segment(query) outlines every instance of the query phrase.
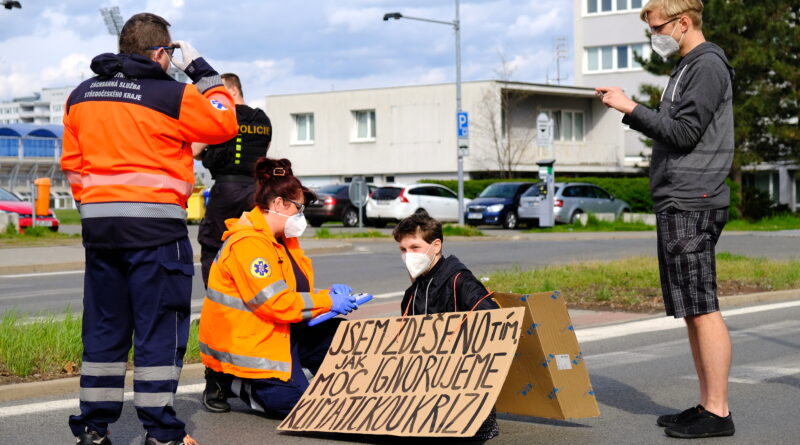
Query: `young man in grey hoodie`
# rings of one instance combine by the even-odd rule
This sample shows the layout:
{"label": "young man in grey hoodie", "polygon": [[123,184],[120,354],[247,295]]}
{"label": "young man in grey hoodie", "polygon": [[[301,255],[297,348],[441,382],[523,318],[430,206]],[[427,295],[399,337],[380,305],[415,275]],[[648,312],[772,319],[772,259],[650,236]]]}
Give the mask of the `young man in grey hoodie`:
{"label": "young man in grey hoodie", "polygon": [[685,319],[693,358],[699,381],[699,404],[680,413],[659,416],[656,424],[666,427],[665,433],[671,437],[691,438],[733,435],[735,431],[728,405],[728,380],[732,351],[731,340],[718,306],[715,261],[715,245],[728,218],[730,192],[724,181],[730,170],[734,152],[732,94],[733,70],[721,48],[705,40],[701,29],[703,5],[700,0],[650,0],[641,11],[641,18],[650,26],[653,50],[664,58],[678,51],[681,58],[671,74],[658,110],[651,110],[627,98],[619,87],[601,87],[596,89],[604,104],[625,114],[622,122],[654,140],[650,169],[650,187],[657,219],[658,256],[663,296],[667,314]]}

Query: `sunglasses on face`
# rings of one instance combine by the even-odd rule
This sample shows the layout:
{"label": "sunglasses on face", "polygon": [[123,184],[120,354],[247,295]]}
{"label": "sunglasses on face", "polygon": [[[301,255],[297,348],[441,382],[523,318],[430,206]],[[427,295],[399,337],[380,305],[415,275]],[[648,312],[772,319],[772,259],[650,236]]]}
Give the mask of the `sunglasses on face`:
{"label": "sunglasses on face", "polygon": [[153,50],[164,49],[168,56],[172,57],[172,56],[174,52],[177,47],[173,46],[155,46],[146,48],[148,50]]}
{"label": "sunglasses on face", "polygon": [[664,26],[675,21],[679,19],[681,17],[676,17],[660,25],[655,26],[650,28],[651,29],[651,33],[656,34],[660,33]]}
{"label": "sunglasses on face", "polygon": [[283,200],[284,200],[291,203],[295,205],[298,211],[298,213],[303,213],[305,206],[305,205],[299,203],[293,200],[287,198],[283,198]]}

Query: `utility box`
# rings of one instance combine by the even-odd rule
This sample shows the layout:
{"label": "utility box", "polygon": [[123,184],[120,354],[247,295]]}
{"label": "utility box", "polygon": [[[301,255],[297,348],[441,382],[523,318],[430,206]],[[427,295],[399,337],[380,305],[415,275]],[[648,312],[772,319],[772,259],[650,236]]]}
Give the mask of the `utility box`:
{"label": "utility box", "polygon": [[539,181],[540,192],[539,227],[553,227],[555,222],[554,219],[554,179],[553,166],[556,159],[547,159],[536,162],[539,167]]}
{"label": "utility box", "polygon": [[203,187],[195,187],[193,192],[187,202],[187,218],[188,222],[199,223],[204,217],[206,207],[205,198],[203,195]]}
{"label": "utility box", "polygon": [[566,419],[595,417],[600,415],[598,404],[591,384],[581,348],[577,340],[564,298],[557,291],[531,294],[494,293],[493,298],[503,308],[525,307],[520,341],[503,387],[496,402],[497,412],[555,419]]}
{"label": "utility box", "polygon": [[35,216],[45,216],[49,215],[50,201],[50,194],[51,182],[50,178],[45,177],[43,178],[38,178],[33,181],[36,189],[35,209],[34,210]]}

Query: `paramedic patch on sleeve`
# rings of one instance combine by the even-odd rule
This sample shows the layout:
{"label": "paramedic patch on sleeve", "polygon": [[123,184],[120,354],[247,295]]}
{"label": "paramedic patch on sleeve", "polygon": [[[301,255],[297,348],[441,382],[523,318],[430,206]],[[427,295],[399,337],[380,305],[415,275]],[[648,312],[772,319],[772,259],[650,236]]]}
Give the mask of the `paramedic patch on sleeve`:
{"label": "paramedic patch on sleeve", "polygon": [[265,278],[271,276],[271,268],[269,264],[265,259],[261,258],[256,258],[251,262],[250,267],[250,272],[253,277],[258,278]]}
{"label": "paramedic patch on sleeve", "polygon": [[216,109],[221,110],[227,110],[227,109],[221,102],[212,99],[210,102]]}

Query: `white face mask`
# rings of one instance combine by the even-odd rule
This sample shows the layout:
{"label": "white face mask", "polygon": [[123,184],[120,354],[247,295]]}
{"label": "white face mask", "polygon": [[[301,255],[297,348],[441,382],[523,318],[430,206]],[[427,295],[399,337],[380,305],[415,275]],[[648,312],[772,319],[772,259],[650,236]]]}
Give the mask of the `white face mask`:
{"label": "white face mask", "polygon": [[434,259],[427,255],[433,246],[433,244],[431,244],[425,253],[407,252],[400,255],[412,279],[416,278],[428,271]]}
{"label": "white face mask", "polygon": [[679,41],[674,41],[673,35],[678,26],[675,25],[671,34],[670,35],[656,34],[651,34],[651,48],[665,60],[670,56],[679,51],[680,47],[680,43],[686,33],[682,33]]}
{"label": "white face mask", "polygon": [[307,226],[307,222],[303,213],[298,213],[294,215],[286,215],[270,210],[267,211],[287,218],[284,229],[284,236],[287,238],[296,238],[302,236]]}

